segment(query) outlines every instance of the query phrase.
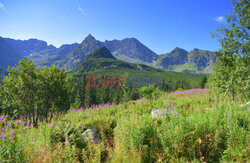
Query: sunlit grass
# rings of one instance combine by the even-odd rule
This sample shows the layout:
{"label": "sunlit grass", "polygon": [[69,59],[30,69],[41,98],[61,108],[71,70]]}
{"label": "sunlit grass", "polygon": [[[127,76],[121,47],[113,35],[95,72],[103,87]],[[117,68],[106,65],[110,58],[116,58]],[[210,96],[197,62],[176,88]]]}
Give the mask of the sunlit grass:
{"label": "sunlit grass", "polygon": [[[57,161],[66,162],[77,162],[81,161],[94,162],[106,161],[115,162],[153,162],[157,161],[161,162],[170,161],[178,162],[193,161],[207,161],[211,162],[218,161],[246,161],[248,156],[247,148],[249,145],[249,104],[241,108],[240,104],[245,101],[239,102],[234,102],[225,97],[211,95],[209,91],[199,90],[182,91],[178,93],[166,94],[156,99],[144,99],[123,103],[119,105],[113,104],[109,104],[94,106],[84,109],[70,110],[66,115],[55,115],[50,123],[43,122],[36,128],[26,122],[18,120],[11,121],[9,117],[1,117],[0,124],[1,129],[0,148],[0,160],[4,160],[12,162],[24,162],[28,160],[32,162],[53,162]],[[87,129],[91,129],[95,131],[102,142],[98,145],[94,145],[84,139],[82,133]],[[155,119],[150,116],[153,109],[164,109],[172,113],[159,119]]]}

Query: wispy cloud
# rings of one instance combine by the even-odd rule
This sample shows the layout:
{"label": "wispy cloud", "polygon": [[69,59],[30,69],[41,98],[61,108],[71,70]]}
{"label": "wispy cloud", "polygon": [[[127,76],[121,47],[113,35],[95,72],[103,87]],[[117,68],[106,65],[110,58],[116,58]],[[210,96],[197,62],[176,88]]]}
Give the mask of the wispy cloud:
{"label": "wispy cloud", "polygon": [[4,8],[3,2],[2,4],[0,1],[0,7],[1,9]]}
{"label": "wispy cloud", "polygon": [[85,9],[82,9],[80,5],[78,0],[75,0],[76,3],[79,11],[83,14],[82,15],[86,16],[88,14],[83,10]]}
{"label": "wispy cloud", "polygon": [[7,10],[3,3],[1,1],[0,4],[0,11],[1,9],[7,12]]}
{"label": "wispy cloud", "polygon": [[222,16],[220,16],[215,19],[215,20],[220,23],[221,23],[225,22],[225,18]]}

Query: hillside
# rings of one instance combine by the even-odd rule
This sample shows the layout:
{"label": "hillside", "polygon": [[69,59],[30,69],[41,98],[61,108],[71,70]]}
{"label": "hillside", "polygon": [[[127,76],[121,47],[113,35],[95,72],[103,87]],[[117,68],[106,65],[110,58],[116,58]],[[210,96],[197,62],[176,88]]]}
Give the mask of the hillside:
{"label": "hillside", "polygon": [[158,57],[159,56],[145,46],[136,39],[134,38],[121,40],[121,41],[117,40],[109,41],[102,42],[97,40],[91,35],[89,34],[78,47],[67,56],[62,66],[66,68],[67,69],[71,69],[77,66],[82,62],[84,61],[87,56],[91,54],[96,50],[104,46],[108,48],[113,55],[120,60],[121,60],[132,63],[153,63]]}
{"label": "hillside", "polygon": [[133,63],[151,63],[155,62],[158,58],[158,55],[151,50],[136,39],[134,38],[128,38],[120,41],[118,40],[109,41],[105,41],[104,45],[108,48],[115,57],[117,57],[122,60]]}
{"label": "hillside", "polygon": [[160,55],[160,56],[156,63],[157,66],[162,66],[163,68],[167,68],[171,65],[177,65],[186,63],[188,60],[188,56],[186,55],[189,53],[185,50],[177,47],[169,53],[162,55]]}
{"label": "hillside", "polygon": [[169,53],[162,55],[160,55],[159,59],[155,64],[155,66],[163,69],[178,72],[198,73],[202,73],[209,74],[213,71],[213,65],[216,61],[216,55],[212,52],[211,51],[195,49],[189,52],[183,49],[179,48],[175,48],[174,50]]}
{"label": "hillside", "polygon": [[154,72],[158,72],[159,70],[156,69],[145,65],[140,64],[136,64],[130,63],[124,61],[118,60],[114,57],[106,47],[102,47],[86,57],[86,58],[77,68],[72,71],[80,73],[94,71],[118,70],[125,70],[123,71],[129,70],[148,71]]}
{"label": "hillside", "polygon": [[8,66],[13,66],[17,63],[19,59],[21,59],[22,54],[20,53],[11,46],[6,40],[1,37],[0,38],[0,67],[1,67],[7,70]]}
{"label": "hillside", "polygon": [[60,46],[62,47],[57,48],[53,48],[47,49],[37,52],[33,53],[28,56],[28,58],[33,60],[37,65],[42,66],[49,66],[53,64],[58,65],[56,64],[62,65],[63,62],[69,53],[73,51],[79,45],[76,43],[72,44],[67,44]]}
{"label": "hillside", "polygon": [[52,45],[47,45],[47,42],[35,39],[23,40],[18,40],[7,38],[0,37],[0,67],[7,69],[8,66],[13,66],[18,63],[19,60],[23,59],[23,57],[28,56],[33,53],[37,53],[47,49],[47,50],[54,49],[56,48]]}
{"label": "hillside", "polygon": [[72,69],[76,67],[83,62],[86,57],[87,56],[91,54],[96,50],[102,47],[103,47],[103,43],[95,39],[92,35],[88,35],[82,42],[81,44],[77,46],[74,50],[67,55],[65,60],[63,61],[62,66],[66,68],[67,69]]}
{"label": "hillside", "polygon": [[[164,162],[229,162],[233,161],[240,162],[247,162],[248,158],[248,154],[247,149],[249,145],[248,139],[249,135],[248,127],[250,114],[248,110],[249,105],[242,106],[238,103],[229,100],[222,96],[219,101],[213,96],[211,96],[208,89],[192,89],[163,95],[153,99],[143,99],[132,101],[118,105],[111,103],[99,105],[94,105],[88,108],[79,108],[70,110],[64,115],[54,114],[51,123],[41,122],[37,129],[31,125],[20,120],[12,121],[5,116],[1,116],[1,123],[4,128],[2,132],[1,139],[9,141],[0,141],[0,145],[13,157],[8,157],[8,155],[1,155],[1,160],[10,160],[13,162],[31,161],[38,162],[82,162],[87,160],[90,162],[132,162]],[[16,127],[10,127],[11,124]]]}

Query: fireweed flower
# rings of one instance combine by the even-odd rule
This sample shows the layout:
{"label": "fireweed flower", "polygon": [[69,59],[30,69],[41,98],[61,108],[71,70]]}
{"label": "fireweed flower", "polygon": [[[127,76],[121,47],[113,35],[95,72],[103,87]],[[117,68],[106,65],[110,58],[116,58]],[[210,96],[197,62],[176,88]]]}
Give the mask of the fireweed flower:
{"label": "fireweed flower", "polygon": [[165,107],[164,109],[163,107],[162,111],[166,111]]}
{"label": "fireweed flower", "polygon": [[35,142],[35,138],[31,139]]}
{"label": "fireweed flower", "polygon": [[8,134],[13,136],[13,132],[11,132]]}
{"label": "fireweed flower", "polygon": [[10,122],[8,125],[9,128],[12,128],[12,124]]}
{"label": "fireweed flower", "polygon": [[31,127],[33,128],[33,123],[31,123]]}
{"label": "fireweed flower", "polygon": [[6,137],[4,133],[3,132],[1,136],[0,137],[0,138],[4,139]]}
{"label": "fireweed flower", "polygon": [[26,125],[26,129],[29,129],[31,127],[27,126]]}
{"label": "fireweed flower", "polygon": [[171,109],[174,109],[174,106],[172,106]]}
{"label": "fireweed flower", "polygon": [[40,127],[41,123],[41,122],[38,123]]}
{"label": "fireweed flower", "polygon": [[49,124],[51,125],[49,126],[53,128],[55,126],[53,124]]}
{"label": "fireweed flower", "polygon": [[168,102],[168,106],[170,106],[170,102]]}
{"label": "fireweed flower", "polygon": [[3,114],[0,118],[0,120],[4,120],[5,116]]}

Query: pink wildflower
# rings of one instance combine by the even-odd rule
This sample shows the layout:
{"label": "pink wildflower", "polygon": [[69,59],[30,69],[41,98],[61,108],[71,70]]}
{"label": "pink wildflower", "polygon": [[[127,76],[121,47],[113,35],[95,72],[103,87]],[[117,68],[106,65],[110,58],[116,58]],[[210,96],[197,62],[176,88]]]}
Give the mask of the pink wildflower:
{"label": "pink wildflower", "polygon": [[227,120],[229,121],[230,119],[229,114],[228,112]]}
{"label": "pink wildflower", "polygon": [[0,118],[0,120],[4,120],[5,116],[3,114]]}
{"label": "pink wildflower", "polygon": [[1,134],[0,138],[5,138],[6,137],[4,133],[2,133],[2,136]]}
{"label": "pink wildflower", "polygon": [[53,124],[49,124],[51,125],[49,126],[53,128],[55,126]]}

